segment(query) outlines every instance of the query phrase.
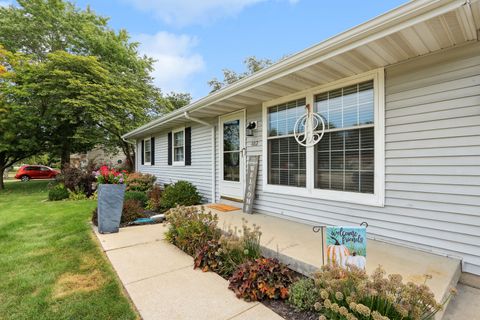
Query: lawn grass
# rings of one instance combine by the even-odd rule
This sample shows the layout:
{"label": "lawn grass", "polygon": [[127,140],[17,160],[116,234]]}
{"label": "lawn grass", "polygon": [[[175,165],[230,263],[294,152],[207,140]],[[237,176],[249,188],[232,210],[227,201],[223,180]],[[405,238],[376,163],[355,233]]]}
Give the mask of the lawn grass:
{"label": "lawn grass", "polygon": [[26,183],[10,180],[6,185],[6,189],[0,192],[0,319],[134,319],[139,318],[124,294],[113,270],[95,241],[89,222],[92,210],[96,205],[94,200],[47,202],[47,181],[30,181]]}

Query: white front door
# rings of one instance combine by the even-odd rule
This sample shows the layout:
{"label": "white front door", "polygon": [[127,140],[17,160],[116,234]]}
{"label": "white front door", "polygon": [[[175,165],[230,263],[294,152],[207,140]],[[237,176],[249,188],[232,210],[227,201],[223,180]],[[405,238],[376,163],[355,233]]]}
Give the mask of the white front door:
{"label": "white front door", "polygon": [[245,111],[241,111],[219,117],[220,153],[220,195],[224,197],[243,200],[244,182],[245,158]]}

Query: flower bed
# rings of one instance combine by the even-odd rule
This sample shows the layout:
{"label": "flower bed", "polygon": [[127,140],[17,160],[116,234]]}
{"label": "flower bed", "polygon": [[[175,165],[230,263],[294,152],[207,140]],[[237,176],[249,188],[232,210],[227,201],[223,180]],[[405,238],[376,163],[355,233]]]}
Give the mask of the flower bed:
{"label": "flower bed", "polygon": [[260,256],[260,228],[254,225],[251,229],[244,220],[242,229],[220,230],[217,226],[218,221],[217,216],[196,207],[178,207],[168,211],[167,220],[170,224],[166,239],[194,257],[194,268],[200,268],[204,271],[214,271],[229,280],[229,287],[238,297],[248,301],[260,301],[288,320],[330,319],[335,320],[386,320],[390,319],[419,320],[434,319],[435,314],[440,310],[450,297],[441,303],[436,302],[432,293],[426,284],[417,285],[411,282],[404,284],[400,275],[387,275],[380,267],[369,277],[364,271],[352,265],[343,268],[339,266],[324,266],[310,279],[299,275],[277,260]]}

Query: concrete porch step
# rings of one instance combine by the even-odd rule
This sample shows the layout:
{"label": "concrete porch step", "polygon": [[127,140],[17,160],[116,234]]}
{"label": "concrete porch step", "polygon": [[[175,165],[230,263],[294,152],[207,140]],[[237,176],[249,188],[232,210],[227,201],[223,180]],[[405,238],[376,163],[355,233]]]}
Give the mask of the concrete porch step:
{"label": "concrete porch step", "polygon": [[[219,228],[241,227],[243,218],[251,224],[255,224],[261,227],[262,235],[261,242],[262,250],[266,256],[276,257],[281,261],[289,265],[292,269],[305,275],[309,275],[322,266],[322,241],[320,234],[312,232],[312,225],[307,224],[262,214],[246,214],[240,211],[221,212],[209,209],[219,216]],[[450,288],[456,286],[461,273],[460,260],[433,254],[393,244],[368,239],[367,246],[367,273],[371,272],[380,264],[388,274],[401,274],[405,282],[411,281],[419,284],[424,282],[426,273],[433,277],[426,282],[435,295],[437,301],[442,301],[449,293]],[[437,319],[441,318],[440,314]]]}

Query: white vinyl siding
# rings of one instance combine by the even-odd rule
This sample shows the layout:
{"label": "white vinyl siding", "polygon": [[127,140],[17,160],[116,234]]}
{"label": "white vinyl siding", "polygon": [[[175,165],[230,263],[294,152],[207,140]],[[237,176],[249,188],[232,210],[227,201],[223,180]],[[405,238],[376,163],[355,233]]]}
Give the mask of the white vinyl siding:
{"label": "white vinyl siding", "polygon": [[[257,196],[254,207],[254,211],[303,221],[310,223],[351,225],[367,221],[369,225],[369,235],[373,238],[402,244],[464,259],[463,271],[480,274],[480,54],[479,43],[416,59],[386,69],[385,158],[385,206],[381,207],[356,204],[302,196],[270,193],[262,190],[262,159],[260,158],[259,174],[257,185]],[[247,121],[258,121],[259,126],[253,137],[247,137],[247,155],[262,155],[262,115],[261,106],[247,108]]]}
{"label": "white vinyl siding", "polygon": [[[167,161],[168,153],[168,132],[173,130],[165,130],[152,135],[155,137],[155,166],[142,166],[141,161],[137,158],[137,170],[144,173],[150,173],[157,176],[157,181],[160,185],[173,183],[180,180],[185,180],[190,182],[195,185],[201,194],[205,202],[212,202],[212,183],[211,128],[195,123],[189,123],[184,126],[192,128],[191,140],[192,161],[190,166],[169,166]],[[141,147],[140,140],[137,147]]]}

